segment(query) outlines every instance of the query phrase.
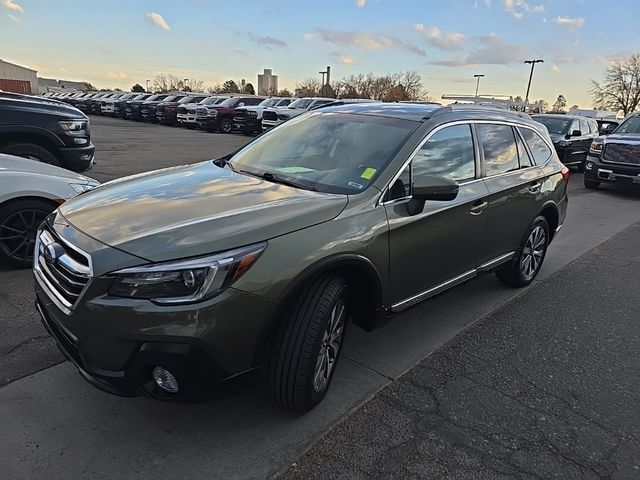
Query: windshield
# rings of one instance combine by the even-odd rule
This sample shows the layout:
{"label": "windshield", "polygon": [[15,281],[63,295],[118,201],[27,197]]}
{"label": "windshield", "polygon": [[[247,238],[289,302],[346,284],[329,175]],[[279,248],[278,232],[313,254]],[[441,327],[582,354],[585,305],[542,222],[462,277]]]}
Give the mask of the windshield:
{"label": "windshield", "polygon": [[640,116],[635,116],[628,119],[619,126],[613,133],[620,134],[625,134],[636,133],[636,134],[640,133]]}
{"label": "windshield", "polygon": [[288,108],[302,109],[306,109],[313,101],[313,99],[298,99],[291,103]]}
{"label": "windshield", "polygon": [[220,106],[225,107],[231,107],[235,104],[236,100],[237,99],[232,97],[224,100],[220,103],[219,104]]}
{"label": "windshield", "polygon": [[533,117],[535,121],[543,124],[551,134],[563,134],[567,133],[570,125],[572,121],[572,118],[543,117],[537,117]]}
{"label": "windshield", "polygon": [[216,104],[220,99],[217,97],[210,97],[205,99],[200,102],[201,105],[209,105]]}
{"label": "windshield", "polygon": [[276,105],[279,101],[279,99],[266,99],[259,104],[259,106],[264,107],[270,107]]}
{"label": "windshield", "polygon": [[187,103],[189,103],[193,101],[195,97],[189,96],[187,96],[178,101],[178,103],[182,104]]}
{"label": "windshield", "polygon": [[271,131],[248,145],[232,157],[229,162],[234,170],[261,177],[265,174],[273,174],[282,180],[304,189],[315,190],[326,193],[351,194],[359,193],[367,188],[385,168],[408,137],[418,126],[419,122],[393,118],[337,113],[317,113],[300,116]]}

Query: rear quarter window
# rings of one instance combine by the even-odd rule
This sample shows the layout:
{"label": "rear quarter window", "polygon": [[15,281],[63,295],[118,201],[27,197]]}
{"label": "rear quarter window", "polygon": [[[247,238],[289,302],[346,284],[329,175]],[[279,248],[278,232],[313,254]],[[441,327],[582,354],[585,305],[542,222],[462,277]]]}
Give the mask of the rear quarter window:
{"label": "rear quarter window", "polygon": [[528,146],[536,165],[541,165],[545,163],[550,159],[552,152],[546,142],[542,139],[538,133],[528,128],[517,127]]}

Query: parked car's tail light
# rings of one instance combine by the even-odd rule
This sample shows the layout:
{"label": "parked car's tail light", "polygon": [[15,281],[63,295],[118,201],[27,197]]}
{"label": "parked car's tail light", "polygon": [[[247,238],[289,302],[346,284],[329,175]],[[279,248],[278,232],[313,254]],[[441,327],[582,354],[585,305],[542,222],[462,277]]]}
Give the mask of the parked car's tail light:
{"label": "parked car's tail light", "polygon": [[590,150],[589,153],[594,156],[599,156],[602,154],[603,148],[603,142],[593,141],[590,146]]}
{"label": "parked car's tail light", "polygon": [[567,183],[569,182],[570,173],[570,169],[568,167],[564,166],[563,165],[561,172],[564,182]]}
{"label": "parked car's tail light", "polygon": [[89,124],[88,120],[69,120],[67,121],[62,121],[58,122],[63,131],[68,135],[73,136],[86,136],[88,132],[88,128]]}
{"label": "parked car's tail light", "polygon": [[211,256],[174,262],[161,263],[138,267],[124,269],[113,273],[115,279],[110,289],[110,294],[115,296],[150,300],[158,304],[180,304],[198,302],[212,297],[222,292],[240,277],[254,264],[266,247],[266,243],[262,243]]}

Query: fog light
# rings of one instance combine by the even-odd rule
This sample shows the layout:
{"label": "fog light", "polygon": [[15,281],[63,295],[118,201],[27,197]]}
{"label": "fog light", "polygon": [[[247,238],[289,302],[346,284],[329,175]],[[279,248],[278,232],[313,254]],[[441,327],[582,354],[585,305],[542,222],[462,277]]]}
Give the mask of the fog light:
{"label": "fog light", "polygon": [[173,394],[178,392],[179,388],[178,383],[174,376],[167,370],[162,367],[158,366],[155,366],[152,372],[152,375],[155,382],[158,387],[167,392]]}
{"label": "fog light", "polygon": [[592,170],[593,168],[593,163],[589,162],[587,162],[585,167],[587,171],[588,170]]}

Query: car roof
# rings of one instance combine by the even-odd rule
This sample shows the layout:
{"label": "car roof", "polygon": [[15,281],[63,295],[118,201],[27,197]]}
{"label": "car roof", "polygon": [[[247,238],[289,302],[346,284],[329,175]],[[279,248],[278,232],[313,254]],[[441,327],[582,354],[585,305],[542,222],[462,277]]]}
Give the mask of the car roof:
{"label": "car roof", "polygon": [[417,121],[424,121],[446,115],[453,115],[460,120],[486,119],[500,121],[516,121],[529,124],[534,123],[529,116],[523,113],[501,109],[489,106],[470,104],[453,104],[446,106],[435,104],[409,103],[354,103],[340,106],[328,106],[320,110],[324,112],[335,112],[382,116]]}
{"label": "car roof", "polygon": [[535,118],[544,117],[559,118],[576,119],[593,120],[597,120],[594,118],[581,115],[560,114],[545,113],[541,114],[533,114],[532,117]]}

